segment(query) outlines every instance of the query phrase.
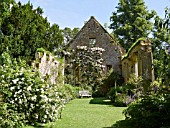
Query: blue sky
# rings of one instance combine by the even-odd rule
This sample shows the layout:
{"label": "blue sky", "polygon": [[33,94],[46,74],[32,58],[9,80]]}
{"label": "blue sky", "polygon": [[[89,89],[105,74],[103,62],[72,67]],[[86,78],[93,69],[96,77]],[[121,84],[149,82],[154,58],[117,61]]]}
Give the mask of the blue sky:
{"label": "blue sky", "polygon": [[[118,4],[118,1],[120,0],[30,0],[31,4],[32,3],[35,8],[39,6],[43,9],[44,13],[44,16],[48,18],[48,19],[52,24],[55,23],[59,25],[61,29],[62,28],[68,27],[71,28],[77,27],[81,28],[84,24],[85,21],[89,20],[90,16],[95,16],[95,18],[102,24],[100,25],[104,25],[104,23],[110,24],[110,17],[112,13],[112,12],[116,10],[115,8]],[[164,14],[164,9],[167,5],[168,6],[170,7],[170,0],[144,0],[149,11],[150,10],[156,10],[157,14],[163,18]],[[29,0],[20,0],[22,4],[23,3],[27,3]]]}

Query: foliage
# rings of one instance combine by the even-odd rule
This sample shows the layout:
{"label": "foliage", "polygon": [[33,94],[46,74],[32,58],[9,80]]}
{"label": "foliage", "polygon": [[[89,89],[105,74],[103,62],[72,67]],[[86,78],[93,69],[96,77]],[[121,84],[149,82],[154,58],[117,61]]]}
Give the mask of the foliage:
{"label": "foliage", "polygon": [[4,120],[7,122],[1,124],[2,127],[6,127],[10,123],[10,127],[12,127],[25,124],[26,123],[33,125],[35,125],[52,121],[55,121],[58,117],[58,111],[64,106],[63,102],[60,97],[59,93],[57,89],[54,85],[50,85],[43,80],[38,72],[32,72],[31,68],[24,63],[23,61],[17,62],[15,60],[11,60],[9,54],[5,53],[4,52],[1,56],[0,78],[1,84],[0,89],[0,93],[2,97],[2,100],[1,105],[3,108],[2,114],[0,117],[0,121]]}
{"label": "foliage", "polygon": [[77,50],[72,52],[71,54],[72,54],[70,58],[72,59],[70,67],[75,72],[72,74],[74,79],[72,80],[75,82],[74,85],[77,84],[81,86],[82,88],[87,89],[91,88],[94,92],[97,88],[99,84],[100,85],[102,80],[103,68],[103,64],[102,66],[103,60],[101,57],[104,50],[101,48],[96,47],[90,48],[85,47],[87,46],[77,46]]}
{"label": "foliage", "polygon": [[63,37],[58,25],[54,24],[50,26],[50,24],[47,19],[48,18],[43,18],[42,13],[43,15],[43,10],[39,7],[35,9],[33,9],[33,5],[29,2],[28,3],[23,5],[19,2],[19,3],[12,2],[9,0],[9,2],[4,1],[0,3],[0,6],[5,9],[2,9],[0,14],[1,20],[0,24],[1,34],[2,35],[0,41],[1,45],[0,46],[0,54],[7,50],[9,50],[8,52],[11,56],[12,57],[16,58],[21,57],[29,61],[33,58],[37,49],[37,48],[42,47],[52,52],[54,50],[54,46],[57,48],[61,47],[61,46],[63,42]]}
{"label": "foliage", "polygon": [[79,28],[75,28],[71,29],[72,28],[65,27],[62,31],[62,32],[65,42],[66,45],[74,38],[79,31]]}
{"label": "foliage", "polygon": [[137,103],[132,103],[123,113],[125,114],[126,118],[126,120],[128,120],[132,122],[134,128],[144,128],[142,127],[149,128],[157,128],[170,126],[169,119],[170,121],[170,111],[169,107],[170,107],[169,99],[169,95],[168,95],[165,97],[160,97],[160,95],[156,96],[152,96],[150,98],[149,96],[142,99],[142,100],[135,102]]}
{"label": "foliage", "polygon": [[59,94],[60,98],[64,99],[67,104],[69,101],[78,97],[78,91],[82,89],[79,87],[73,87],[72,85],[66,84],[64,85],[61,86],[61,85],[57,87],[58,89]]}
{"label": "foliage", "polygon": [[124,82],[122,76],[116,72],[112,71],[114,70],[109,70],[102,78],[102,83],[99,87],[98,91],[100,92],[98,93],[104,94],[102,95],[106,96],[108,92],[109,92],[111,88],[117,86],[121,86],[123,83]]}
{"label": "foliage", "polygon": [[155,11],[149,12],[143,1],[144,0],[119,0],[118,6],[116,7],[117,9],[117,11],[113,12],[111,18],[110,16],[111,23],[110,28],[113,29],[114,33],[114,36],[117,36],[121,45],[127,50],[132,44],[134,42],[139,38],[142,37],[148,37],[148,36],[152,29],[152,23],[150,20],[154,17],[155,13]]}
{"label": "foliage", "polygon": [[163,19],[158,16],[155,17],[155,20],[153,34],[154,38],[153,39],[153,48],[154,64],[155,78],[168,86],[170,82],[168,77],[170,74],[170,56],[167,50],[169,48],[170,44],[170,19],[169,21],[170,13],[170,9],[166,8],[165,9],[165,18]]}
{"label": "foliage", "polygon": [[[159,81],[155,81],[150,84],[146,82],[142,82],[134,84],[133,80],[131,85],[130,83],[130,86],[133,93],[140,89],[140,94],[136,101],[131,103],[128,107],[123,113],[124,113],[126,117],[125,121],[127,126],[128,125],[129,125],[134,128],[144,128],[142,127],[149,128],[150,128],[170,127],[170,122],[169,124],[170,116],[170,107],[169,80],[169,69],[170,63],[169,59],[170,56],[167,51],[167,46],[169,45],[170,35],[169,27],[170,29],[169,23],[169,19],[170,13],[167,7],[165,10],[165,17],[166,18],[162,19],[158,16],[155,17],[155,21],[153,35],[153,54],[154,58],[155,78]],[[119,126],[124,122],[118,122]],[[133,85],[138,85],[136,86],[132,86]]]}
{"label": "foliage", "polygon": [[0,127],[5,128],[20,127],[25,125],[23,124],[27,123],[24,121],[25,117],[24,114],[18,113],[16,110],[15,106],[12,105],[7,103],[1,102],[0,103]]}
{"label": "foliage", "polygon": [[120,106],[118,107],[125,106],[126,106],[126,100],[127,94],[125,88],[121,86],[116,86],[118,87],[112,87],[108,93],[108,95],[109,99],[113,102],[115,106]]}
{"label": "foliage", "polygon": [[[166,127],[170,127],[170,122],[169,124],[170,116],[170,98],[169,87],[162,85],[156,81],[155,80],[152,84],[147,86],[149,86],[153,89],[152,90],[148,90],[148,93],[147,93],[130,104],[127,109],[124,110],[123,113],[125,116],[126,117],[125,122],[129,125],[134,128],[144,128],[142,127],[149,128],[155,128]],[[157,85],[157,89],[155,91],[155,88]],[[119,123],[121,123],[120,121]]]}
{"label": "foliage", "polygon": [[[112,87],[108,93],[108,96],[111,100],[116,106],[123,106],[128,105],[132,102],[134,102],[134,101],[139,99],[140,98],[144,95],[144,86],[145,88],[143,80],[141,77],[137,77],[133,74],[134,75],[131,75],[130,79],[129,79],[127,84],[116,85]],[[148,87],[147,85],[146,87]]]}

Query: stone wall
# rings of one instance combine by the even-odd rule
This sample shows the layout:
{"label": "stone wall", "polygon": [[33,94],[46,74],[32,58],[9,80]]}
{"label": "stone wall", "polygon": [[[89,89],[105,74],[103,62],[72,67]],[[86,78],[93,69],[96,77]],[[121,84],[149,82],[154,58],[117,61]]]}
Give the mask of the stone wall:
{"label": "stone wall", "polygon": [[[45,51],[46,50],[44,50],[36,52],[35,58],[37,59],[32,63],[32,64],[35,70],[39,70],[39,71],[41,74],[43,79],[48,79],[46,80],[52,84],[56,84],[59,83],[59,77],[63,77],[64,75],[64,63],[62,62],[57,60],[57,58],[50,53]],[[64,82],[63,79],[62,81]]]}
{"label": "stone wall", "polygon": [[136,77],[140,76],[145,80],[153,81],[154,79],[153,59],[151,44],[152,43],[148,40],[144,39],[140,38],[142,39],[138,39],[129,50],[123,57],[122,60],[122,74],[124,78],[125,82],[126,83],[129,79],[132,74],[135,74]]}
{"label": "stone wall", "polygon": [[76,49],[78,45],[79,46],[96,47],[104,48],[105,52],[103,52],[103,57],[102,55],[103,61],[104,59],[103,65],[105,65],[105,71],[107,71],[107,69],[112,67],[113,69],[113,71],[118,72],[120,75],[121,73],[121,57],[123,53],[123,48],[115,42],[113,38],[100,24],[96,19],[92,16],[88,22],[86,22],[86,23],[83,27],[75,37],[69,44],[69,48],[74,49]]}
{"label": "stone wall", "polygon": [[151,47],[151,43],[146,39],[141,39],[137,40],[125,55],[124,49],[119,45],[119,44],[115,42],[113,37],[104,29],[96,19],[92,16],[89,21],[88,20],[85,24],[75,37],[70,42],[68,45],[69,48],[76,50],[77,46],[97,47],[101,48],[105,50],[102,55],[103,63],[104,67],[105,65],[105,69],[106,73],[110,68],[113,68],[113,72],[116,72],[124,77],[125,82],[127,82],[132,74],[136,74],[136,77],[141,76],[144,80],[148,80],[153,81],[154,79],[153,63],[153,59]]}

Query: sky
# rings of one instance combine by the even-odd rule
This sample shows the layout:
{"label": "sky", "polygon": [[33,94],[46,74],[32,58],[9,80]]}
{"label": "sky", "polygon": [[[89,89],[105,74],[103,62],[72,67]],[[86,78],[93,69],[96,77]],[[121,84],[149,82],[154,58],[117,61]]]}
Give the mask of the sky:
{"label": "sky", "polygon": [[[93,16],[99,21],[101,25],[104,25],[106,22],[109,26],[110,22],[110,17],[112,14],[112,12],[116,11],[116,8],[115,8],[118,4],[119,0],[20,0],[23,4],[28,2],[29,1],[33,4],[34,8],[38,7],[39,6],[43,9],[44,13],[43,16],[46,17],[47,17],[51,24],[55,23],[59,25],[62,29],[66,27],[73,28],[77,27],[80,28],[84,25],[85,21],[87,21],[89,20],[91,16]],[[164,14],[164,10],[166,6],[170,7],[170,0],[144,0],[145,4],[148,8],[148,10],[155,10],[159,16],[163,18]],[[17,1],[19,0],[15,0]]]}

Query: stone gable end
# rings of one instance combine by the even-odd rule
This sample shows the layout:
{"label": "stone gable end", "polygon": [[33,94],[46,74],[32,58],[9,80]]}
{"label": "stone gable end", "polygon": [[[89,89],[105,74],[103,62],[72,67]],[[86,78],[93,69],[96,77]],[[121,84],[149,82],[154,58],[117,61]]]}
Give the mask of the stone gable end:
{"label": "stone gable end", "polygon": [[79,46],[95,47],[99,47],[102,48],[106,51],[103,53],[103,57],[105,68],[106,71],[111,68],[113,68],[113,71],[118,72],[120,75],[121,73],[121,57],[123,53],[123,49],[119,44],[115,42],[113,37],[104,29],[96,19],[92,16],[89,21],[88,20],[85,24],[75,37],[70,41],[69,46],[72,49],[76,49],[78,45]]}

